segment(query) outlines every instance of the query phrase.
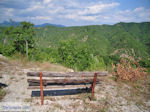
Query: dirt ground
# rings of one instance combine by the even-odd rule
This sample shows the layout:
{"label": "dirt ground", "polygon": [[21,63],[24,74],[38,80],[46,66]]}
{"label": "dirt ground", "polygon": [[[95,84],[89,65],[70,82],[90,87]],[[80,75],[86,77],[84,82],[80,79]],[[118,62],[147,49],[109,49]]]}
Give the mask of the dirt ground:
{"label": "dirt ground", "polygon": [[26,102],[30,104],[30,111],[33,112],[150,112],[150,82],[149,77],[145,80],[139,81],[135,83],[119,82],[114,81],[113,77],[110,75],[106,77],[102,77],[102,80],[100,84],[96,85],[95,92],[95,96],[94,101],[90,101],[89,97],[92,95],[89,93],[84,93],[75,95],[55,96],[45,96],[44,99],[44,105],[42,106],[40,105],[41,101],[40,102],[40,97],[31,97],[31,95],[32,91],[28,89],[27,77],[26,74],[27,72],[36,71],[50,71],[61,72],[59,71],[66,72],[73,72],[73,70],[69,69],[66,68],[59,65],[55,65],[47,63],[42,63],[30,62],[22,63],[22,61],[17,60],[13,61],[4,57],[0,54],[0,83],[4,84],[8,87],[4,87],[4,91],[5,90],[7,94],[5,96],[1,101],[2,102]]}

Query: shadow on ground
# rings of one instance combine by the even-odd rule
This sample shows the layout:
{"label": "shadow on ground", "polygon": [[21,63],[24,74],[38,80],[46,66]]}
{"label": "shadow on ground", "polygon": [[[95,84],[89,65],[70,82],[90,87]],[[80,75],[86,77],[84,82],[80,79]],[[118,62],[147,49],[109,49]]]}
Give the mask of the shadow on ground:
{"label": "shadow on ground", "polygon": [[[44,96],[58,96],[71,95],[79,94],[84,93],[90,93],[91,92],[91,88],[85,88],[83,89],[72,89],[58,90],[44,90],[43,92]],[[32,92],[31,96],[34,97],[39,97],[40,95],[40,91],[32,91]]]}
{"label": "shadow on ground", "polygon": [[1,83],[0,84],[0,88],[3,88],[8,86],[8,85]]}

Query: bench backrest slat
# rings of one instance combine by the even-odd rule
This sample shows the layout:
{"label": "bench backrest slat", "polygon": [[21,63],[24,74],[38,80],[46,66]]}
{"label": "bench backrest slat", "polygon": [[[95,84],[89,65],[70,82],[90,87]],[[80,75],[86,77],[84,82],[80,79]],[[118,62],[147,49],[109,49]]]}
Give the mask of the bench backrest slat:
{"label": "bench backrest slat", "polygon": [[[58,73],[52,72],[54,73],[50,72],[52,73],[45,72],[41,72],[43,73],[43,77],[93,77],[94,72],[74,72],[62,73]],[[28,71],[27,76],[38,77],[39,77],[39,72],[29,72]],[[97,76],[105,76],[109,73],[105,72],[99,72],[98,71]]]}

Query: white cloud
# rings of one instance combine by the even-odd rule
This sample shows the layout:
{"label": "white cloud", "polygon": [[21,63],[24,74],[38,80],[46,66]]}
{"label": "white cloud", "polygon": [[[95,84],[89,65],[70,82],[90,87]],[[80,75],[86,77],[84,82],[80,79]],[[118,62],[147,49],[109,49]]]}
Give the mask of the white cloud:
{"label": "white cloud", "polygon": [[150,21],[150,9],[146,9],[143,7],[138,7],[132,10],[120,10],[110,14],[110,13],[104,15],[102,18],[107,17],[109,18],[107,19],[102,19],[101,22],[111,23],[122,22],[137,22]]}
{"label": "white cloud", "polygon": [[13,13],[14,9],[12,8],[4,8],[2,9],[5,14],[5,16],[13,16]]}
{"label": "white cloud", "polygon": [[80,14],[95,14],[100,13],[104,10],[109,9],[115,7],[119,5],[120,4],[115,2],[113,3],[108,4],[102,3],[100,3],[92,5],[87,7],[82,11],[80,11]]}
{"label": "white cloud", "polygon": [[[103,11],[108,10],[106,9],[110,9],[119,5],[120,4],[116,2],[105,4],[107,3],[98,2],[100,3],[95,4],[97,3],[92,4],[94,3],[86,5],[85,5],[81,7],[80,6],[79,8],[80,4],[77,5],[77,4],[73,6],[77,6],[76,8],[70,9],[59,10],[60,12],[64,12],[62,13],[64,14],[57,16],[61,18],[71,19],[77,21],[77,20],[80,21],[78,20],[93,21],[97,21],[98,18],[100,13]],[[55,12],[54,10],[53,12]],[[96,15],[93,15],[94,14]]]}
{"label": "white cloud", "polygon": [[78,16],[74,14],[66,14],[68,15],[60,16],[58,17],[70,19],[74,19],[74,20],[78,18]]}
{"label": "white cloud", "polygon": [[29,17],[29,19],[36,20],[47,20],[51,21],[53,19],[51,17],[47,16],[37,16],[35,17]]}
{"label": "white cloud", "polygon": [[137,12],[145,10],[144,9],[144,7],[137,7],[139,8],[135,8],[134,11]]}
{"label": "white cloud", "polygon": [[[50,22],[54,19],[49,16],[36,16],[34,17],[28,16],[26,17],[16,17],[15,21],[27,21],[31,22],[35,24],[42,24],[44,20],[44,24],[45,22],[52,23]],[[9,19],[8,18],[8,20],[9,20]],[[14,19],[13,18],[13,20],[14,20]]]}
{"label": "white cloud", "polygon": [[24,12],[29,12],[34,11],[38,9],[44,9],[44,5],[43,7],[40,2],[36,2],[35,4],[31,4],[31,6],[29,8],[25,9],[24,8],[21,12],[23,13]]}
{"label": "white cloud", "polygon": [[43,0],[44,5],[45,4],[47,4],[53,1],[51,0]]}
{"label": "white cloud", "polygon": [[97,17],[99,16],[81,16],[80,19],[82,20],[93,21],[97,21]]}
{"label": "white cloud", "polygon": [[50,10],[47,11],[51,14],[56,14],[60,12],[65,12],[65,11],[64,7],[60,7],[62,6],[55,8],[48,9]]}
{"label": "white cloud", "polygon": [[58,17],[62,18],[71,19],[75,21],[85,20],[86,21],[96,21],[96,20],[98,16],[87,16],[74,14],[69,14],[67,15],[61,15]]}
{"label": "white cloud", "polygon": [[0,11],[0,22],[8,20],[14,16],[13,11],[14,13],[14,9],[12,8],[1,8]]}

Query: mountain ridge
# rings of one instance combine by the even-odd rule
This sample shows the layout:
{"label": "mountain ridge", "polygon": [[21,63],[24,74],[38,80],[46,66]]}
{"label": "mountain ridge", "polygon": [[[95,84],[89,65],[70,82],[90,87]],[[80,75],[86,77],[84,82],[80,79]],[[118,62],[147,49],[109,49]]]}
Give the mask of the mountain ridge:
{"label": "mountain ridge", "polygon": [[[1,23],[0,22],[0,27],[4,27],[15,26],[15,27],[20,25],[20,22],[14,22],[16,21],[8,22],[10,21],[5,21]],[[62,27],[66,27],[64,25],[58,24],[44,23],[43,24],[35,25],[33,26],[36,27],[40,27],[51,26]]]}
{"label": "mountain ridge", "polygon": [[[43,27],[39,29],[37,29],[35,28],[39,38],[40,38],[40,45],[45,45],[42,47],[51,46],[57,46],[59,43],[59,41],[71,39],[77,39],[79,43],[77,44],[87,44],[91,46],[94,50],[98,52],[102,55],[107,55],[111,54],[114,50],[119,49],[125,48],[129,50],[134,49],[134,52],[135,50],[137,56],[139,56],[143,55],[143,57],[149,54],[148,49],[150,49],[149,42],[150,44],[150,30],[149,32],[150,26],[150,22],[134,23],[127,23],[122,22],[112,25],[96,25],[80,26],[66,27],[62,28],[54,27],[47,26],[49,27]],[[112,51],[112,52],[109,51],[113,50]]]}

